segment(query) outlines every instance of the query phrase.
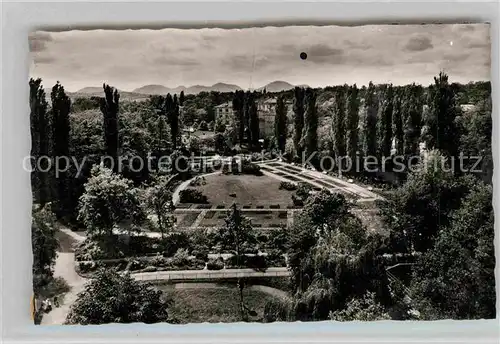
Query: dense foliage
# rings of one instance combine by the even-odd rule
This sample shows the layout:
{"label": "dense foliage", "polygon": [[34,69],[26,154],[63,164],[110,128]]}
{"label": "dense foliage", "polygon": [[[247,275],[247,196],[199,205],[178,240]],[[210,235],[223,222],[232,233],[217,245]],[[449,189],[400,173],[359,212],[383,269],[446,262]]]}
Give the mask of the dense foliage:
{"label": "dense foliage", "polygon": [[56,230],[55,223],[55,216],[45,207],[42,208],[34,209],[32,215],[32,223],[31,232],[32,238],[33,260],[32,273],[33,271],[33,287],[35,294],[39,293],[41,288],[50,283],[53,277],[53,268],[57,254],[56,251],[59,245],[55,235]]}
{"label": "dense foliage", "polygon": [[170,302],[164,299],[163,293],[152,286],[152,285],[135,281],[128,275],[121,275],[114,271],[109,269],[102,269],[96,273],[90,282],[86,285],[84,290],[78,296],[78,298],[71,308],[66,320],[66,324],[93,325],[112,323],[130,323],[141,322],[149,324],[159,322],[164,322],[168,320],[168,309]]}

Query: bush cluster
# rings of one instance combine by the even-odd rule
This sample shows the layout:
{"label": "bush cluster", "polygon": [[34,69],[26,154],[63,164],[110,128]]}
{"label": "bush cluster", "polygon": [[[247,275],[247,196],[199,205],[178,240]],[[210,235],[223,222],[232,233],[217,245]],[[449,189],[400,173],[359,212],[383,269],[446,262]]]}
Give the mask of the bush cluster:
{"label": "bush cluster", "polygon": [[296,184],[292,182],[282,181],[280,184],[279,188],[280,190],[282,189],[290,191],[294,191],[297,190],[297,184]]}
{"label": "bush cluster", "polygon": [[224,262],[222,258],[218,258],[216,259],[210,259],[207,263],[207,269],[210,270],[220,270],[224,268]]}
{"label": "bush cluster", "polygon": [[238,255],[234,255],[226,260],[226,268],[236,268],[241,267],[246,268],[250,268],[254,269],[258,271],[265,271],[268,266],[265,256],[259,255],[250,256],[244,255],[236,256]]}
{"label": "bush cluster", "polygon": [[208,199],[206,195],[204,195],[201,191],[194,189],[185,189],[180,191],[179,195],[181,204],[182,203],[191,203],[204,204],[208,203]]}

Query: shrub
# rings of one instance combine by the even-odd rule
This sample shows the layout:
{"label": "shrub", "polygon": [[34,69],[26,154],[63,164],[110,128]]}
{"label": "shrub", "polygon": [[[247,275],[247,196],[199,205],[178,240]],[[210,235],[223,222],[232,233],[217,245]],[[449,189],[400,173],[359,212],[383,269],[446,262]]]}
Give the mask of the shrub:
{"label": "shrub", "polygon": [[166,266],[168,262],[166,258],[160,255],[157,255],[151,259],[150,264],[153,266],[159,267],[162,266]]}
{"label": "shrub", "polygon": [[193,189],[184,189],[186,190],[181,190],[179,194],[181,204],[182,203],[192,203],[203,204],[208,203],[208,199],[207,196],[202,194],[199,190]]}
{"label": "shrub", "polygon": [[196,259],[200,260],[205,262],[209,260],[208,257],[208,252],[207,250],[201,251],[197,251],[195,249],[192,253],[192,255],[194,255]]}
{"label": "shrub", "polygon": [[135,259],[130,261],[128,268],[131,271],[141,270],[144,269],[146,266],[146,261],[143,259]]}
{"label": "shrub", "polygon": [[192,249],[192,255],[203,254],[208,254],[212,245],[213,240],[213,236],[209,235],[208,230],[195,230],[189,233],[190,245]]}
{"label": "shrub", "polygon": [[241,166],[241,173],[245,174],[249,174],[259,176],[263,175],[262,170],[261,172],[260,166],[249,161],[245,160],[243,160]]}
{"label": "shrub", "polygon": [[226,260],[226,266],[234,268],[243,267],[250,268],[254,269],[258,271],[265,271],[267,268],[267,264],[265,256],[257,255],[251,256],[241,255],[238,260],[238,256],[234,255]]}
{"label": "shrub", "polygon": [[143,272],[153,272],[157,271],[157,267],[153,266],[148,266],[141,271]]}
{"label": "shrub", "polygon": [[188,236],[184,233],[178,232],[174,232],[165,237],[162,242],[163,250],[163,257],[170,257],[176,253],[180,249],[190,249],[190,241]]}
{"label": "shrub", "polygon": [[265,304],[264,311],[263,320],[267,323],[278,321],[294,321],[294,305],[290,300],[272,299]]}
{"label": "shrub", "polygon": [[210,259],[207,264],[207,269],[210,270],[220,270],[224,268],[224,262],[222,258],[218,258],[216,259]]}
{"label": "shrub", "polygon": [[226,130],[226,125],[224,123],[217,121],[215,125],[215,131],[218,133],[224,133]]}
{"label": "shrub", "polygon": [[285,189],[283,190],[293,191],[297,190],[297,185],[295,183],[284,181],[283,180],[280,184],[279,189]]}
{"label": "shrub", "polygon": [[268,235],[267,235],[263,233],[262,233],[257,236],[257,241],[262,245],[264,245],[268,243],[269,239]]}
{"label": "shrub", "polygon": [[199,123],[198,130],[203,131],[208,131],[208,125],[206,121],[203,120]]}
{"label": "shrub", "polygon": [[312,190],[313,189],[311,185],[307,183],[301,182],[300,182],[297,187],[296,193],[295,194],[299,197],[300,197],[305,200],[309,197],[310,193]]}
{"label": "shrub", "polygon": [[304,202],[302,198],[296,196],[296,194],[293,194],[292,197],[292,201],[295,206],[303,206],[304,204]]}
{"label": "shrub", "polygon": [[78,265],[79,270],[82,274],[83,273],[94,271],[97,269],[97,264],[94,262],[79,262]]}
{"label": "shrub", "polygon": [[182,248],[180,249],[178,249],[172,259],[172,264],[176,266],[184,266],[188,265],[189,261],[189,254],[187,250]]}
{"label": "shrub", "polygon": [[292,197],[293,204],[297,206],[303,206],[306,201],[310,195],[310,193],[313,189],[312,186],[306,183],[300,182],[298,185],[296,190]]}
{"label": "shrub", "polygon": [[266,257],[267,265],[273,267],[286,267],[286,262],[285,258],[281,252],[277,250],[271,250]]}

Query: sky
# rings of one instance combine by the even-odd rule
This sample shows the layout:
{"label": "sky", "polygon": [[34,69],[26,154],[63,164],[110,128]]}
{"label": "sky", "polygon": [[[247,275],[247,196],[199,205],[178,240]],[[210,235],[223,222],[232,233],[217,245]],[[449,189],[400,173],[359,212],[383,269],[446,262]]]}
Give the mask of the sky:
{"label": "sky", "polygon": [[[210,85],[220,82],[235,84],[243,88],[257,88],[276,80],[285,81],[295,85],[304,84],[314,87],[343,84],[391,83],[399,85],[414,82],[427,86],[440,71],[445,71],[453,82],[490,80],[490,26],[486,24],[445,24],[441,25],[400,25],[340,26],[298,26],[233,29],[98,30],[53,32],[37,31],[29,35],[31,61],[30,76],[43,78],[44,87],[50,87],[58,80],[70,92],[89,86],[100,87],[104,81],[121,90],[129,91],[148,84],[157,84],[169,87],[200,85]],[[300,59],[300,52],[306,52],[308,56],[305,60]]]}

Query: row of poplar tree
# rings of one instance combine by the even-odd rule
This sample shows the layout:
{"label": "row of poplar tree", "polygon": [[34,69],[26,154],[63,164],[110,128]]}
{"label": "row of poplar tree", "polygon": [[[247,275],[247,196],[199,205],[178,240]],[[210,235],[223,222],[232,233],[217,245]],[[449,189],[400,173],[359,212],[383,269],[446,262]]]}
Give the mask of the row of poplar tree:
{"label": "row of poplar tree", "polygon": [[[33,79],[29,80],[30,94],[31,149],[32,163],[38,163],[38,166],[32,166],[33,170],[31,176],[35,200],[42,207],[49,202],[54,201],[58,204],[53,208],[63,213],[75,206],[74,202],[79,198],[71,196],[73,192],[71,170],[66,171],[66,159],[59,159],[59,174],[54,177],[54,170],[49,168],[49,158],[54,162],[57,157],[67,157],[71,159],[70,154],[71,141],[70,136],[71,129],[70,124],[71,101],[65,91],[63,86],[58,82],[53,86],[50,94],[51,106],[49,107],[41,79]],[[153,154],[160,154],[177,149],[180,141],[179,124],[179,110],[184,100],[183,91],[178,98],[177,95],[155,96],[152,102],[159,116],[160,146],[154,148]],[[117,90],[104,83],[103,88],[104,97],[99,98],[99,107],[103,116],[103,132],[106,155],[112,158],[108,162],[113,161],[113,167],[116,172],[120,152],[119,103],[120,96]],[[170,127],[171,140],[161,138],[163,128],[163,136],[167,136],[168,132],[166,126],[167,122]],[[161,142],[166,142],[162,147]]]}
{"label": "row of poplar tree", "polygon": [[[329,112],[331,119],[331,141],[328,149],[333,157],[350,157],[354,162],[357,155],[377,157],[380,162],[382,157],[389,157],[394,154],[392,150],[394,141],[395,154],[408,158],[419,154],[420,142],[424,142],[427,149],[439,149],[445,156],[456,156],[458,147],[458,136],[455,119],[460,113],[460,108],[456,99],[456,94],[449,83],[447,74],[441,73],[434,79],[434,84],[425,89],[420,85],[413,84],[404,86],[376,85],[370,82],[367,88],[359,89],[356,84],[333,87],[334,101]],[[275,138],[278,151],[285,152],[287,137],[292,137],[295,157],[301,158],[304,152],[307,156],[318,150],[318,112],[316,108],[316,93],[314,89],[296,87],[293,91],[293,133],[287,134],[287,111],[283,94],[278,97],[275,118]]]}

